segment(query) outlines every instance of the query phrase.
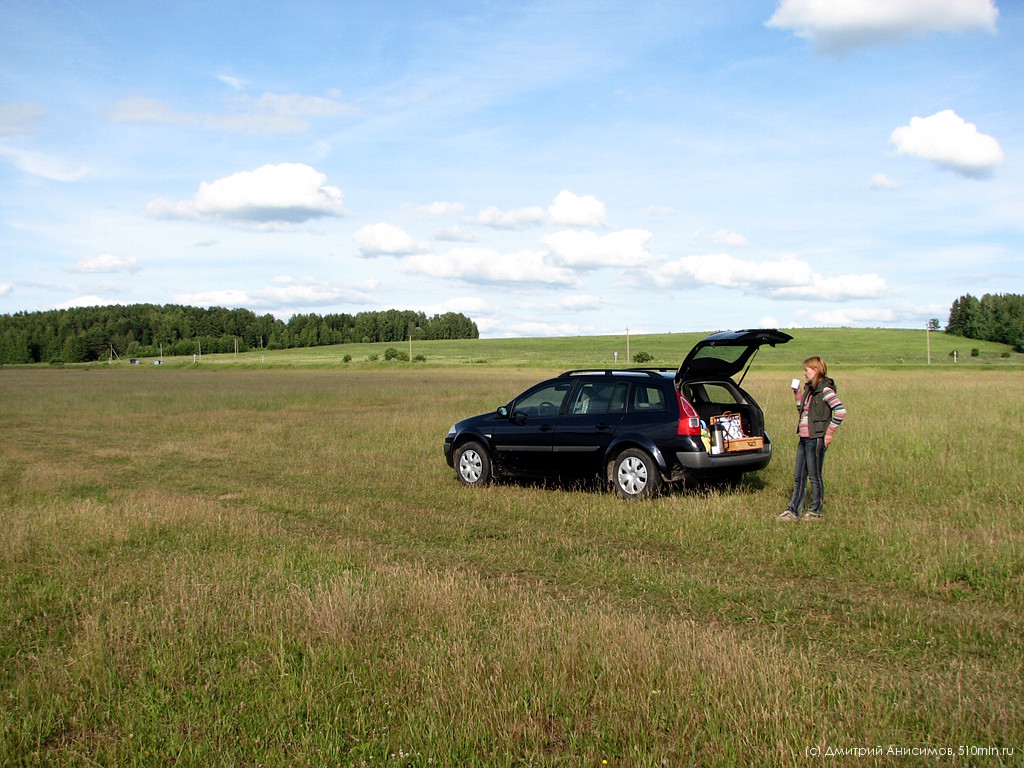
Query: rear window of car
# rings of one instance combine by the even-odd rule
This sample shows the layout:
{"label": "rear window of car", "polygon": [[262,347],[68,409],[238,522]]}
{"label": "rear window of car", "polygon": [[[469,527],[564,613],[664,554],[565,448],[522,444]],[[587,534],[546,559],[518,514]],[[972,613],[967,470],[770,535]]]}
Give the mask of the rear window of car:
{"label": "rear window of car", "polygon": [[738,402],[736,394],[730,387],[712,382],[705,382],[684,386],[683,393],[688,400],[695,405],[706,403],[725,405],[732,405]]}
{"label": "rear window of car", "polygon": [[629,412],[638,412],[651,413],[666,412],[668,408],[668,403],[665,392],[661,387],[637,383],[633,385],[629,401]]}

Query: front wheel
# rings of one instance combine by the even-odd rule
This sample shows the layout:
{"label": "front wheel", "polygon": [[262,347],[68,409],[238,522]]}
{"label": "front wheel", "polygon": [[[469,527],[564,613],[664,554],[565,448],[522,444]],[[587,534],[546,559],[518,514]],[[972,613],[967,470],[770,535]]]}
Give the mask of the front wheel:
{"label": "front wheel", "polygon": [[660,480],[657,467],[652,457],[645,451],[633,448],[623,451],[615,460],[612,468],[611,479],[619,496],[625,499],[642,499],[649,498],[654,495],[660,484]]}
{"label": "front wheel", "polygon": [[486,485],[490,480],[490,460],[487,450],[480,444],[476,442],[467,442],[455,450],[454,463],[459,480],[467,486],[478,487]]}

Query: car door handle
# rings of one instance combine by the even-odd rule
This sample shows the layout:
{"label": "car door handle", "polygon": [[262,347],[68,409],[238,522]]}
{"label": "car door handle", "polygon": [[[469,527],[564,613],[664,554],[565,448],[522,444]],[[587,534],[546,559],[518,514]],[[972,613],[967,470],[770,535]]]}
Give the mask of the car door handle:
{"label": "car door handle", "polygon": [[539,430],[543,432],[550,431],[555,428],[554,427],[554,426],[550,424],[544,424],[539,427]]}
{"label": "car door handle", "polygon": [[605,423],[600,423],[594,426],[596,430],[601,431],[607,430],[612,428],[612,425]]}

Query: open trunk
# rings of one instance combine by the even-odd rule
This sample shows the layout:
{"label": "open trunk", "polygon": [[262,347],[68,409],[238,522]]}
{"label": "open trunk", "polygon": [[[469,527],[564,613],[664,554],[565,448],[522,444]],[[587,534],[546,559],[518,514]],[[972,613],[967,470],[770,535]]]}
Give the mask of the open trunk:
{"label": "open trunk", "polygon": [[713,417],[718,417],[728,413],[739,413],[743,435],[750,437],[764,437],[765,432],[762,409],[758,405],[745,391],[731,382],[716,379],[688,381],[682,383],[679,390],[693,406],[704,424],[711,426]]}

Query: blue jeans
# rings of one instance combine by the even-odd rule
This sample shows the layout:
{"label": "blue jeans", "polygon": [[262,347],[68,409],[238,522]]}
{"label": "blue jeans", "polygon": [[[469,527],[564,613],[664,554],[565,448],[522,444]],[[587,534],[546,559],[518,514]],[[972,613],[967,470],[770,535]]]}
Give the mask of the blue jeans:
{"label": "blue jeans", "polygon": [[811,497],[806,514],[821,514],[824,500],[823,466],[826,450],[823,438],[800,438],[796,454],[793,492],[787,508],[799,516],[805,500],[806,488],[809,479],[811,487]]}

